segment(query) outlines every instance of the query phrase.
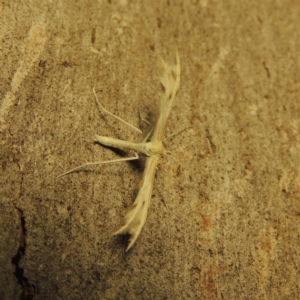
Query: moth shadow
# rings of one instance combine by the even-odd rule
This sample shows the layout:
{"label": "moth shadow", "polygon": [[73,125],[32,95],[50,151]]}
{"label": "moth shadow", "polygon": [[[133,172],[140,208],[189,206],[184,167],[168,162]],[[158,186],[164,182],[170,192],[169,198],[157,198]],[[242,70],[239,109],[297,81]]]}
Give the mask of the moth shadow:
{"label": "moth shadow", "polygon": [[131,235],[129,234],[120,234],[122,235],[117,235],[115,236],[113,241],[112,242],[112,248],[114,249],[118,249],[123,248],[124,250],[125,251],[128,245],[129,241]]}

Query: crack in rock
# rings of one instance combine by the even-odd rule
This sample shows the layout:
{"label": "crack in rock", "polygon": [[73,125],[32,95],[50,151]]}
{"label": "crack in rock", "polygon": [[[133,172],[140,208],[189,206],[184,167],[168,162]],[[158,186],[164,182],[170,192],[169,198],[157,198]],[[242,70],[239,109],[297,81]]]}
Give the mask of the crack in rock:
{"label": "crack in rock", "polygon": [[19,214],[21,225],[20,240],[20,244],[16,254],[12,259],[11,261],[15,268],[14,274],[17,280],[18,284],[20,284],[23,290],[23,291],[20,297],[21,300],[29,300],[33,299],[36,294],[37,290],[35,285],[34,284],[30,284],[28,279],[24,276],[24,269],[19,266],[19,264],[21,260],[25,255],[26,247],[26,235],[27,231],[25,222],[25,218],[22,210],[15,205],[14,205]]}

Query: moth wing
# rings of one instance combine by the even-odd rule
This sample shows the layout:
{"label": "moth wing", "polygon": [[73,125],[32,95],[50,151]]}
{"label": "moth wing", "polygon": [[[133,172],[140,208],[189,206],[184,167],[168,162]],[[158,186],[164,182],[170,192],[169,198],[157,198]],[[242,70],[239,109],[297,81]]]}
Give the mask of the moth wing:
{"label": "moth wing", "polygon": [[153,187],[155,173],[159,157],[157,156],[152,156],[148,158],[144,172],[144,175],[142,180],[140,189],[136,198],[133,204],[127,213],[124,218],[125,224],[118,230],[114,233],[115,235],[128,233],[131,235],[128,246],[126,250],[127,251],[133,246],[139,235],[146,221],[149,207],[150,206]]}
{"label": "moth wing", "polygon": [[162,58],[160,58],[162,63],[163,70],[163,74],[160,80],[163,90],[163,94],[161,98],[160,105],[160,114],[156,126],[153,136],[153,140],[163,140],[163,137],[169,115],[171,111],[176,94],[179,88],[180,82],[180,64],[178,52],[176,52],[176,65],[171,65],[167,64]]}

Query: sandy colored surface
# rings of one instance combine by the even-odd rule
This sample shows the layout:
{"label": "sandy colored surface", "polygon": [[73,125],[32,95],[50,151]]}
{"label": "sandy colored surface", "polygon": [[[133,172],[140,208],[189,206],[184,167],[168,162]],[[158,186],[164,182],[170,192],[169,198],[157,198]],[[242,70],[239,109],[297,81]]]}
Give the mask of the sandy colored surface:
{"label": "sandy colored surface", "polygon": [[[300,292],[300,166],[300,6],[298,1],[125,1],[5,1],[0,6],[1,65],[0,96],[1,171],[0,176],[0,299],[293,299],[298,299]],[[94,86],[100,100],[106,108],[147,131],[138,114],[155,123],[160,95],[157,54],[170,62],[174,59],[176,46],[180,55],[182,72],[180,89],[168,124],[167,137],[187,127],[191,128],[167,141],[166,148],[172,152],[161,161],[157,172],[148,220],[135,246],[126,254],[126,239],[110,235],[121,225],[126,210],[134,200],[142,174],[143,163],[121,163],[88,168],[58,179],[60,173],[88,161],[115,159],[121,155],[92,142],[95,133],[139,142],[143,138],[110,117],[104,117],[99,114],[92,92]]]}

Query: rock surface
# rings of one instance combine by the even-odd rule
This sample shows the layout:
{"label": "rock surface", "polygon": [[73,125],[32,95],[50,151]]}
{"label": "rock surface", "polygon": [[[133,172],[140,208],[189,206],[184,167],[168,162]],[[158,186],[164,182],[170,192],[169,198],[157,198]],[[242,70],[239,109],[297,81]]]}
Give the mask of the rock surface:
{"label": "rock surface", "polygon": [[[0,210],[1,239],[0,246],[0,299],[295,299],[299,296],[300,176],[299,172],[300,126],[300,7],[296,1],[195,1],[99,1],[34,1],[5,1],[0,5],[1,29],[0,133],[1,137]],[[159,53],[166,61],[174,60],[177,47],[180,56],[182,73],[180,89],[168,123],[167,137],[183,129],[188,129],[166,141],[166,148],[172,152],[161,161],[157,172],[148,219],[136,245],[126,254],[126,238],[111,235],[122,223],[126,210],[134,200],[142,174],[143,163],[120,163],[86,168],[57,179],[60,173],[86,162],[114,159],[133,153],[114,152],[93,142],[95,133],[139,142],[144,138],[108,116],[100,116],[91,90],[94,86],[101,102],[107,109],[147,132],[149,126],[141,120],[140,115],[154,123],[157,116],[160,91],[157,57]]]}

